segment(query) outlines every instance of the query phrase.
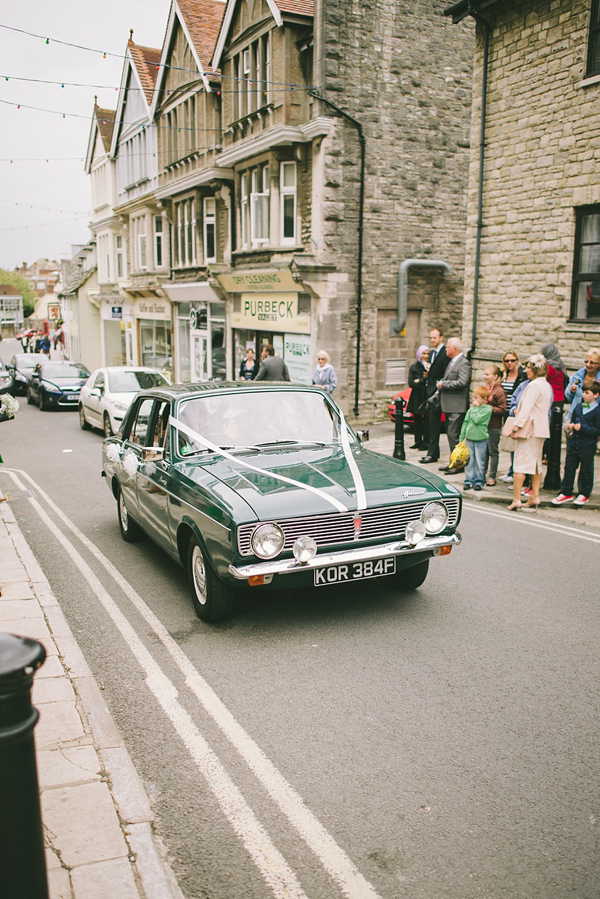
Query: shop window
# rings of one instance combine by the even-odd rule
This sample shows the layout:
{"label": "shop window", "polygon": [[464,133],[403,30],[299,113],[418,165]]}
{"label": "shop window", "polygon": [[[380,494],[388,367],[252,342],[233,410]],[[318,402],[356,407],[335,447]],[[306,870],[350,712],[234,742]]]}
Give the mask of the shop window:
{"label": "shop window", "polygon": [[280,218],[281,232],[280,239],[282,244],[292,244],[296,242],[296,222],[297,200],[296,173],[296,162],[281,162],[280,167]]}
{"label": "shop window", "polygon": [[583,207],[576,212],[575,254],[573,272],[573,285],[571,318],[577,320],[600,319],[600,205],[591,207]]}
{"label": "shop window", "polygon": [[591,76],[600,74],[600,0],[592,0],[591,16],[589,36],[587,71],[587,76]]}
{"label": "shop window", "polygon": [[216,201],[214,197],[204,197],[203,233],[204,245],[204,263],[216,262]]}

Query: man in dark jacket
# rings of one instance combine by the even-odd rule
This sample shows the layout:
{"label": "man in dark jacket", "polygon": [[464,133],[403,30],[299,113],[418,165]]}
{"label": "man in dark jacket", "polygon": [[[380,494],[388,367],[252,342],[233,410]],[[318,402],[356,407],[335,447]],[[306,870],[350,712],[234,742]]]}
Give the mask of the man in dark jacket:
{"label": "man in dark jacket", "polygon": [[288,369],[281,357],[275,354],[273,345],[268,345],[263,348],[261,355],[262,359],[258,373],[255,379],[257,381],[263,380],[272,381],[290,381],[290,377]]}
{"label": "man in dark jacket", "polygon": [[[429,401],[437,392],[437,383],[443,376],[448,364],[448,360],[444,343],[444,338],[439,328],[432,328],[430,332],[430,354],[429,358],[430,366],[427,378],[427,397]],[[439,442],[441,430],[441,408],[438,394],[430,404],[427,410],[429,429],[429,442],[426,456],[419,460],[423,464],[436,462],[439,458]]]}

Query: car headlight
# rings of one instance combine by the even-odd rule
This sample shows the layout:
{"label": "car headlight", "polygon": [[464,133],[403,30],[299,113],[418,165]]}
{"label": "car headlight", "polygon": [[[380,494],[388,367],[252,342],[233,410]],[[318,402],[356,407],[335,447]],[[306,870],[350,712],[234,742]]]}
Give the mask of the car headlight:
{"label": "car headlight", "polygon": [[314,539],[308,536],[301,536],[295,541],[292,548],[293,555],[298,562],[302,564],[308,564],[315,555],[317,551],[317,545]]}
{"label": "car headlight", "polygon": [[427,531],[425,526],[422,521],[416,520],[407,524],[405,531],[405,540],[411,545],[415,545],[421,542],[427,536]]}
{"label": "car headlight", "polygon": [[44,382],[39,386],[43,386],[47,393],[52,394],[61,394],[62,392],[60,389],[53,385],[48,384]]}
{"label": "car headlight", "polygon": [[421,520],[425,526],[428,533],[433,534],[438,534],[446,527],[448,520],[448,511],[444,504],[437,502],[432,502],[425,507],[421,514]]}
{"label": "car headlight", "polygon": [[122,403],[115,401],[113,401],[113,406],[115,411],[118,411],[123,413],[127,411],[128,407],[128,406]]}
{"label": "car headlight", "polygon": [[259,557],[263,559],[272,559],[280,553],[283,547],[285,539],[283,532],[280,527],[272,523],[266,523],[256,528],[252,534],[251,543],[254,553]]}

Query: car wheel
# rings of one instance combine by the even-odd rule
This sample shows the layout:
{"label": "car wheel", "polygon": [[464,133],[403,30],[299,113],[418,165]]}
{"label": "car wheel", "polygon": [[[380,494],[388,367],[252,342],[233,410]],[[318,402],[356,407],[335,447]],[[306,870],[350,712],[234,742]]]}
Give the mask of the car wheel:
{"label": "car wheel", "polygon": [[90,430],[92,426],[88,423],[85,417],[85,413],[82,404],[79,407],[79,416],[80,426],[82,430]]}
{"label": "car wheel", "polygon": [[429,558],[410,568],[399,571],[395,576],[398,589],[404,591],[413,590],[421,586],[427,577],[429,566]]}
{"label": "car wheel", "polygon": [[125,542],[132,543],[139,541],[142,536],[142,532],[137,523],[133,521],[128,512],[124,499],[122,491],[119,490],[117,500],[119,525],[122,538]]}
{"label": "car wheel", "polygon": [[109,415],[105,411],[104,415],[103,422],[104,437],[107,438],[113,436],[113,432],[111,424]]}
{"label": "car wheel", "polygon": [[195,536],[191,538],[188,553],[188,573],[195,612],[202,621],[213,622],[228,618],[232,611],[234,600],[234,591],[217,577],[210,565],[203,550]]}
{"label": "car wheel", "polygon": [[33,405],[34,404],[34,400],[31,393],[29,386],[26,390],[27,402],[27,404]]}

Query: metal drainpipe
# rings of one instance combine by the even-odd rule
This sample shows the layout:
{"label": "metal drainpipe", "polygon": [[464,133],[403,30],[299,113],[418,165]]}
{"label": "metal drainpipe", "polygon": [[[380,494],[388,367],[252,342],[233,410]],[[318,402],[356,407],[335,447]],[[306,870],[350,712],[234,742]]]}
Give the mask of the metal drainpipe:
{"label": "metal drainpipe", "polygon": [[478,23],[482,24],[484,28],[484,52],[482,76],[482,87],[480,133],[479,168],[478,202],[477,232],[474,277],[473,315],[471,347],[467,354],[470,361],[476,349],[477,335],[478,293],[482,234],[483,226],[483,182],[485,143],[488,65],[489,49],[489,39],[491,28],[491,24],[473,10],[473,2],[469,0],[468,5],[468,14]]}
{"label": "metal drainpipe", "polygon": [[447,263],[441,260],[427,259],[418,259],[417,258],[404,260],[398,267],[397,310],[397,319],[391,321],[391,330],[398,337],[406,324],[407,312],[408,270],[412,267],[439,268],[442,269],[443,273],[449,275],[451,270]]}
{"label": "metal drainpipe", "polygon": [[359,203],[358,241],[357,280],[357,342],[355,376],[355,392],[354,415],[358,418],[359,408],[360,365],[361,347],[362,292],[363,229],[364,207],[365,163],[365,153],[366,143],[362,127],[359,121],[354,118],[331,101],[321,95],[315,90],[310,90],[308,94],[323,102],[351,123],[357,128],[360,143],[361,163]]}

